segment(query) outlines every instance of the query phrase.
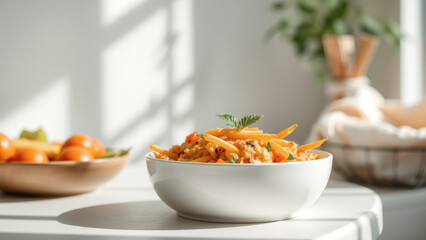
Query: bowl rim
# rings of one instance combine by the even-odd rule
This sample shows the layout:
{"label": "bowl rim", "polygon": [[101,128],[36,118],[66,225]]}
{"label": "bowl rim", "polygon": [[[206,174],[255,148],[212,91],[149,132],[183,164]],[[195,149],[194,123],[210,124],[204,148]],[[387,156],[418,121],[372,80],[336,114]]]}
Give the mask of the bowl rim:
{"label": "bowl rim", "polygon": [[284,162],[273,163],[251,164],[231,163],[223,164],[209,163],[195,162],[175,161],[155,158],[153,153],[155,152],[151,151],[147,153],[146,152],[145,159],[161,162],[168,162],[172,164],[185,164],[194,165],[215,166],[237,166],[258,167],[278,166],[289,165],[293,165],[308,164],[317,162],[332,161],[333,155],[329,152],[321,150],[308,150],[308,152],[312,152],[314,153],[316,152],[326,154],[326,156],[322,158],[317,159],[308,161],[304,161]]}
{"label": "bowl rim", "polygon": [[124,158],[128,159],[130,156],[130,154],[126,154],[126,155],[108,158],[100,158],[87,161],[75,161],[71,160],[63,161],[51,161],[44,163],[36,163],[16,162],[0,162],[0,166],[5,165],[21,165],[30,166],[34,165],[41,166],[65,165],[86,164],[95,164],[104,163],[106,162],[120,160]]}

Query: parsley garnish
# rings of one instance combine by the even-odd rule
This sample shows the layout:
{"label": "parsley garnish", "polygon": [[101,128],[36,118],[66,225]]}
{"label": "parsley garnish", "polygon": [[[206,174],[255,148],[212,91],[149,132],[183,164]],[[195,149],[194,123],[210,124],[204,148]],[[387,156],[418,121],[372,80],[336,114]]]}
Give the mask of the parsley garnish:
{"label": "parsley garnish", "polygon": [[287,160],[294,160],[295,159],[293,155],[291,154],[289,154],[289,158],[288,156]]}
{"label": "parsley garnish", "polygon": [[221,115],[215,115],[217,116],[221,119],[228,123],[226,125],[236,129],[238,131],[239,131],[244,128],[248,127],[258,121],[263,117],[263,115],[253,114],[248,115],[243,117],[243,118],[238,121],[236,117],[230,114],[225,114]]}
{"label": "parsley garnish", "polygon": [[202,139],[205,139],[203,135],[202,134],[198,134],[197,136]]}
{"label": "parsley garnish", "polygon": [[270,143],[268,141],[267,147],[266,147],[269,152],[271,152],[272,151]]}
{"label": "parsley garnish", "polygon": [[234,156],[233,155],[230,159],[230,160],[232,163],[236,163],[236,160]]}

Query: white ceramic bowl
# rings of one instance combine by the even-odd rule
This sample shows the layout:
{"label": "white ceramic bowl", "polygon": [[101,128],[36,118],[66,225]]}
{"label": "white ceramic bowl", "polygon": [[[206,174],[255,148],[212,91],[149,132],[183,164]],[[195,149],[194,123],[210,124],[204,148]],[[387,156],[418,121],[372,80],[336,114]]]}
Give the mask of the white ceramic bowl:
{"label": "white ceramic bowl", "polygon": [[156,159],[153,153],[146,154],[146,161],[151,182],[156,192],[163,202],[173,209],[180,215],[187,218],[204,221],[241,223],[248,222],[262,222],[282,220],[294,217],[303,209],[315,202],[322,193],[328,182],[332,165],[332,155],[326,151],[312,151],[321,157],[317,160],[302,162],[272,163],[266,164],[231,164],[199,163],[180,162]]}

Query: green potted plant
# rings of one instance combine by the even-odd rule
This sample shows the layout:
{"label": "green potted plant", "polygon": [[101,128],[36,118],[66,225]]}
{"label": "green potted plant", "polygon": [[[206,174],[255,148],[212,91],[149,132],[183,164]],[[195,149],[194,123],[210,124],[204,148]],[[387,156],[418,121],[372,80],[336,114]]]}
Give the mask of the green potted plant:
{"label": "green potted plant", "polygon": [[[324,40],[325,36],[350,36],[349,37],[338,38],[343,40],[337,40],[339,46],[346,45],[345,51],[349,50],[348,55],[352,47],[350,38],[354,38],[355,35],[363,35],[365,40],[370,35],[372,42],[378,37],[382,37],[391,48],[395,50],[399,49],[402,34],[398,23],[393,20],[383,19],[379,19],[367,12],[353,1],[343,0],[298,0],[296,1],[281,1],[273,3],[271,7],[273,11],[281,16],[277,22],[269,29],[268,34],[270,37],[278,35],[284,40],[293,44],[298,55],[304,59],[304,66],[309,66],[309,69],[316,69],[315,79],[321,83],[327,76],[327,61]],[[333,77],[335,77],[334,71],[332,70]],[[294,12],[289,10],[294,8]]]}

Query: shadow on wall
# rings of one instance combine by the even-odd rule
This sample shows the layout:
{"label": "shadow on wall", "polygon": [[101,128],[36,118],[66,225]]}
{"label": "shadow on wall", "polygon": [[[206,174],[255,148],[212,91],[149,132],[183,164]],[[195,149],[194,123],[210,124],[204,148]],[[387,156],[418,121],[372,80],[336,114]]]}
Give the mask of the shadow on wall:
{"label": "shadow on wall", "polygon": [[11,1],[2,2],[0,30],[5,37],[2,41],[0,62],[5,70],[0,73],[1,84],[0,93],[0,123],[2,130],[14,138],[23,127],[34,128],[44,126],[52,139],[63,139],[74,133],[86,133],[102,139],[109,145],[118,146],[135,146],[136,158],[142,158],[141,146],[146,146],[148,142],[168,145],[182,127],[186,133],[194,127],[190,117],[193,105],[193,91],[191,43],[191,9],[188,1],[149,0],[125,1],[53,1],[46,0],[37,2]]}
{"label": "shadow on wall", "polygon": [[220,113],[232,113],[240,116],[250,113],[260,113],[266,116],[258,125],[269,132],[276,132],[296,122],[301,126],[294,139],[302,141],[323,105],[322,88],[312,83],[310,75],[300,72],[291,48],[278,41],[265,42],[263,38],[265,31],[275,20],[268,7],[272,1],[242,1],[141,0],[123,1],[108,0],[92,1],[67,1],[43,0],[35,2],[6,0],[0,4],[0,33],[2,37],[0,48],[0,121],[1,131],[13,137],[17,136],[23,127],[33,128],[44,127],[52,140],[63,139],[73,133],[86,133],[101,139],[109,146],[134,146],[134,159],[142,159],[150,141],[163,146],[180,143],[190,131],[225,126],[214,115]]}

